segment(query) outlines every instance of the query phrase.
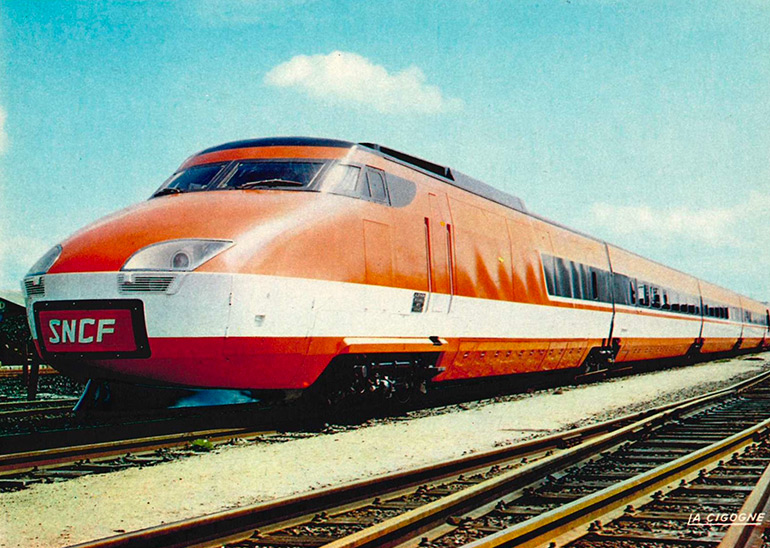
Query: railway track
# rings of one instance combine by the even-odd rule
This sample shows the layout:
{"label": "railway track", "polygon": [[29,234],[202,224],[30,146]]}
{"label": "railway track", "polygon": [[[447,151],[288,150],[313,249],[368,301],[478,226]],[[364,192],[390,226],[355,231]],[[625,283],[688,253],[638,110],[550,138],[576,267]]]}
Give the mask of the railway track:
{"label": "railway track", "polygon": [[[0,379],[9,378],[19,377],[23,375],[23,366],[2,366],[0,369]],[[37,375],[57,375],[60,373],[55,369],[46,365],[40,367]]]}
{"label": "railway track", "polygon": [[70,413],[78,400],[75,398],[63,398],[61,399],[42,401],[24,401],[0,403],[0,421],[17,419],[40,415],[57,414]]}
{"label": "railway track", "polygon": [[189,432],[59,448],[37,451],[0,455],[0,491],[18,490],[37,483],[61,481],[92,474],[113,472],[131,467],[155,465],[212,449],[215,445],[229,442],[235,439],[245,440],[271,434],[271,432],[246,428],[232,428]]}
{"label": "railway track", "polygon": [[[766,374],[729,389],[598,425],[414,471],[364,481],[285,500],[248,507],[82,544],[79,547],[154,546],[165,547],[190,545],[269,548],[329,546],[333,548],[399,545],[428,548],[450,546],[548,546],[550,541],[644,497],[695,474],[696,482],[701,469],[744,449],[762,454],[767,445],[750,448],[755,439],[763,439],[770,427],[770,381]],[[748,484],[722,491],[745,498],[764,465],[756,464],[751,474],[736,474]]]}

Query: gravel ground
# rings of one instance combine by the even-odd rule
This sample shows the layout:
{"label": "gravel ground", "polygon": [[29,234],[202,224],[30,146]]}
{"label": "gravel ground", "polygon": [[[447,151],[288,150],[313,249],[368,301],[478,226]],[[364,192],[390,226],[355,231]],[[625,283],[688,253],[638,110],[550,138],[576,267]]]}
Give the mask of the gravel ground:
{"label": "gravel ground", "polygon": [[253,503],[275,499],[463,455],[630,413],[650,406],[680,400],[738,381],[770,367],[767,359],[743,358],[639,375],[600,382],[410,413],[404,417],[372,420],[356,427],[335,427],[317,435],[303,436],[280,443],[258,443],[221,447],[214,452],[152,467],[130,469],[110,474],[89,476],[60,483],[37,485],[27,490],[0,495],[0,546],[39,547],[62,546]]}
{"label": "gravel ground", "polygon": [[[55,373],[50,374],[43,374],[39,376],[37,400],[52,400],[66,398],[79,397],[85,385],[66,376]],[[21,374],[10,377],[0,378],[0,402],[22,401],[26,399],[26,388],[22,381]]]}

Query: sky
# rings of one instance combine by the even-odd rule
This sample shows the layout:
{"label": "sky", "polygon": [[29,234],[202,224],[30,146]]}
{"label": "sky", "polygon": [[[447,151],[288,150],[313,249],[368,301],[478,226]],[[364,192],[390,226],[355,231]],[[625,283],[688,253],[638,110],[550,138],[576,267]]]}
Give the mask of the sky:
{"label": "sky", "polygon": [[104,1],[5,0],[0,5],[0,289],[17,289],[25,272],[47,249],[91,221],[146,198],[193,152],[227,141],[265,136],[302,135],[378,143],[452,167],[521,198],[531,211],[754,298],[770,301],[770,125],[770,2],[763,0],[657,1],[571,0],[451,1],[270,0]]}

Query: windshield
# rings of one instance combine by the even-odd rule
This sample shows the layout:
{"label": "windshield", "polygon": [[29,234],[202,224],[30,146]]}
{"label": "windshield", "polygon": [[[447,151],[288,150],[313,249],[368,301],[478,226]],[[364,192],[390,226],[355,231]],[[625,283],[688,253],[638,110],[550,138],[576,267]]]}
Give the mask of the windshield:
{"label": "windshield", "polygon": [[252,160],[194,166],[174,174],[154,193],[153,197],[168,194],[209,190],[265,189],[270,188],[293,189],[307,189],[314,181],[325,162],[284,160]]}
{"label": "windshield", "polygon": [[220,173],[226,164],[221,163],[217,164],[209,164],[192,167],[176,173],[163,183],[154,196],[165,194],[204,190]]}
{"label": "windshield", "polygon": [[233,172],[226,177],[222,184],[217,188],[228,189],[263,188],[272,187],[307,187],[314,179],[323,165],[321,162],[297,161],[252,161],[237,163]]}

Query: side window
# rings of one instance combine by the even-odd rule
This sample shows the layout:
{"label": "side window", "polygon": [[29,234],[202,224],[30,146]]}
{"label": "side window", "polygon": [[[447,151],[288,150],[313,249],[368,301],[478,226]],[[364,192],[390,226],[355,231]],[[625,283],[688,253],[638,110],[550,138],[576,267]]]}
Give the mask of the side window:
{"label": "side window", "polygon": [[648,290],[646,284],[642,283],[638,283],[638,302],[640,306],[649,306],[648,295]]}
{"label": "side window", "polygon": [[599,289],[598,274],[596,270],[592,268],[590,271],[590,297],[595,300],[599,300]]}
{"label": "side window", "polygon": [[387,192],[384,179],[382,173],[368,169],[366,173],[371,196],[374,201],[386,204],[389,204]]}
{"label": "side window", "polygon": [[564,259],[560,258],[554,258],[554,269],[556,276],[556,295],[564,297],[572,297],[571,278],[570,270]]}
{"label": "side window", "polygon": [[583,281],[581,265],[570,260],[569,262],[571,268],[572,282],[572,293],[573,298],[578,299],[584,299],[584,285]]}
{"label": "side window", "polygon": [[590,294],[591,289],[590,276],[590,268],[583,264],[578,263],[581,271],[581,279],[583,287],[583,298],[589,300],[594,297]]}
{"label": "side window", "polygon": [[325,181],[327,181],[329,193],[339,194],[356,197],[361,195],[359,193],[360,187],[358,184],[361,168],[355,166],[339,164],[334,166],[327,175]]}
{"label": "side window", "polygon": [[355,196],[363,198],[367,200],[371,198],[370,188],[366,177],[367,176],[363,175],[358,178],[355,191]]}
{"label": "side window", "polygon": [[541,257],[545,278],[546,283],[547,291],[549,295],[556,295],[556,289],[554,267],[554,259],[552,256],[543,254]]}
{"label": "side window", "polygon": [[650,286],[651,302],[651,306],[657,308],[661,308],[661,300],[660,289],[656,286]]}
{"label": "side window", "polygon": [[628,277],[622,274],[614,273],[611,278],[613,283],[613,293],[615,304],[630,304],[628,286],[629,282]]}

